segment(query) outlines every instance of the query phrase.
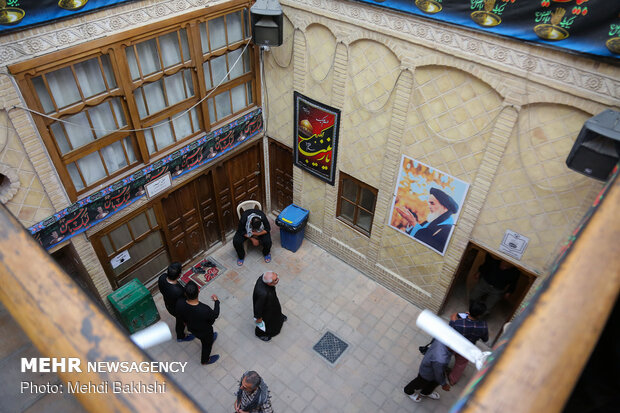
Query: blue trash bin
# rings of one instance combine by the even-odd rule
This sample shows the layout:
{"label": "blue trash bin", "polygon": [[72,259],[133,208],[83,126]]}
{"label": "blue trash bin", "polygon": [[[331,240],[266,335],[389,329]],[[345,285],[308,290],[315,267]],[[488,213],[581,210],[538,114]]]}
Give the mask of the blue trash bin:
{"label": "blue trash bin", "polygon": [[309,211],[294,204],[292,204],[283,209],[276,220],[276,225],[280,228],[281,246],[286,249],[295,252],[299,249],[303,241],[306,226],[309,214]]}

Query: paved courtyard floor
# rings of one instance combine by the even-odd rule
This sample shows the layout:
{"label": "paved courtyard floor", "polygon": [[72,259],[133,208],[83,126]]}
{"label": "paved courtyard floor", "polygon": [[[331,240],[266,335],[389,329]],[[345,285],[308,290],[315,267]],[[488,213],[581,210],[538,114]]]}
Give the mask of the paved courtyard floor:
{"label": "paved courtyard floor", "polygon": [[[231,413],[239,378],[246,370],[256,370],[263,378],[271,391],[274,410],[278,413],[371,413],[386,412],[446,413],[474,372],[474,367],[469,364],[460,383],[449,392],[438,390],[442,397],[438,401],[426,399],[416,404],[403,393],[403,386],[417,374],[421,356],[417,347],[428,342],[430,337],[416,327],[415,321],[421,310],[368,278],[358,271],[307,240],[297,252],[293,253],[281,247],[278,227],[272,225],[273,246],[271,263],[265,264],[259,249],[249,246],[245,264],[238,268],[231,241],[207,254],[226,267],[226,271],[201,290],[200,300],[212,306],[211,294],[217,294],[221,302],[221,313],[214,327],[219,334],[212,353],[222,356],[217,363],[207,366],[200,365],[200,344],[198,340],[180,343],[173,340],[146,350],[152,358],[159,361],[188,361],[186,372],[173,374],[173,379],[209,413]],[[19,373],[20,357],[40,357],[39,353],[4,308],[0,307],[0,361],[0,412],[55,413],[84,412],[83,408],[71,394],[19,395],[17,376],[38,383],[48,382],[60,384],[60,379],[53,373]],[[252,308],[252,291],[258,277],[270,269],[281,276],[277,291],[284,313],[289,317],[281,332],[268,343],[255,338]],[[349,345],[333,366],[312,349],[328,330]],[[160,314],[174,335],[174,321],[164,308],[161,295],[157,292],[154,297]]]}
{"label": "paved courtyard floor", "polygon": [[[188,361],[187,372],[174,374],[175,379],[208,413],[231,413],[239,378],[246,370],[257,370],[270,388],[274,410],[279,413],[298,412],[308,413],[377,412],[395,413],[402,412],[447,412],[474,372],[473,366],[469,365],[460,383],[448,393],[438,389],[442,399],[437,401],[428,399],[416,404],[403,393],[403,386],[416,376],[421,357],[417,347],[429,342],[429,336],[416,327],[415,321],[421,310],[368,278],[358,271],[307,240],[296,253],[281,248],[278,228],[273,224],[273,261],[268,264],[264,263],[260,250],[246,243],[248,254],[242,267],[236,266],[236,257],[231,242],[208,254],[228,269],[200,291],[200,300],[212,306],[211,294],[217,294],[221,302],[221,313],[214,326],[219,335],[211,353],[222,356],[217,363],[207,366],[200,365],[200,342],[196,340],[187,343],[167,342],[146,351],[156,360]],[[267,270],[278,272],[281,281],[276,288],[284,313],[289,317],[281,332],[268,343],[255,338],[252,308],[252,292],[257,278]],[[314,351],[313,347],[328,330],[350,345],[333,366]],[[174,320],[166,313],[161,295],[157,293],[155,300],[163,320],[169,325],[174,336]]]}

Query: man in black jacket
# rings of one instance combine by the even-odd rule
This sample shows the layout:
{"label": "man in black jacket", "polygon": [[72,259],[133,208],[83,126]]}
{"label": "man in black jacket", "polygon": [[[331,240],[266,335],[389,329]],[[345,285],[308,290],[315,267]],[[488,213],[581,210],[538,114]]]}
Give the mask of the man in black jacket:
{"label": "man in black jacket", "polygon": [[272,245],[272,241],[270,235],[270,225],[269,221],[264,213],[257,209],[250,209],[243,212],[240,218],[237,230],[233,239],[233,244],[238,256],[237,265],[243,265],[245,254],[243,243],[249,239],[255,247],[262,243],[262,252],[266,263],[270,263],[271,259],[270,250]]}
{"label": "man in black jacket", "polygon": [[184,288],[178,283],[178,279],[181,273],[182,267],[181,262],[174,262],[169,265],[166,273],[162,274],[158,280],[158,284],[159,290],[163,297],[166,309],[176,319],[175,328],[178,342],[194,340],[195,336],[191,334],[187,335],[185,333],[185,324],[181,318],[177,317],[176,310],[176,305],[178,300],[184,298]]}
{"label": "man in black jacket", "polygon": [[197,285],[194,281],[189,281],[185,288],[185,292],[186,300],[179,300],[176,307],[176,312],[186,323],[190,332],[192,332],[197,338],[201,340],[202,347],[201,358],[201,364],[205,365],[214,363],[219,359],[219,355],[210,355],[213,343],[217,339],[217,334],[213,330],[213,324],[219,315],[220,309],[220,304],[217,295],[213,294],[211,297],[214,302],[214,309],[203,303],[199,302],[198,297],[199,289]]}
{"label": "man in black jacket", "polygon": [[255,335],[264,341],[270,341],[272,337],[280,333],[283,323],[287,320],[286,316],[281,313],[281,306],[277,296],[275,287],[279,281],[278,275],[274,272],[269,271],[265,273],[257,279],[253,294],[253,303],[254,317],[256,322]]}

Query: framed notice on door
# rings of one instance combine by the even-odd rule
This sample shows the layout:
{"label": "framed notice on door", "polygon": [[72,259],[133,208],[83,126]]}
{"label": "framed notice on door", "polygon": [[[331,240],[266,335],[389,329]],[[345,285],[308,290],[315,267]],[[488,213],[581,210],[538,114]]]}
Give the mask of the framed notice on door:
{"label": "framed notice on door", "polygon": [[305,171],[334,186],[340,115],[340,110],[313,100],[294,91],[294,164]]}

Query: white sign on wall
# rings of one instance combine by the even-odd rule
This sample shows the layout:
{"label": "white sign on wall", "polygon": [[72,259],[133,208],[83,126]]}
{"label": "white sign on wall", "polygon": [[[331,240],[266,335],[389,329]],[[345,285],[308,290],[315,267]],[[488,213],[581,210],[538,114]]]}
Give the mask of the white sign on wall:
{"label": "white sign on wall", "polygon": [[113,269],[116,268],[123,263],[127,261],[131,258],[129,253],[127,249],[116,256],[111,260],[110,259],[110,263]]}
{"label": "white sign on wall", "polygon": [[170,171],[164,175],[145,185],[146,192],[148,197],[151,198],[162,192],[171,186],[171,176]]}
{"label": "white sign on wall", "polygon": [[524,252],[529,242],[529,238],[510,230],[506,230],[506,232],[500,246],[499,250],[519,260],[521,259]]}

